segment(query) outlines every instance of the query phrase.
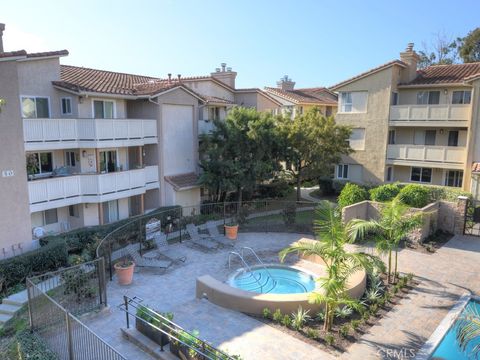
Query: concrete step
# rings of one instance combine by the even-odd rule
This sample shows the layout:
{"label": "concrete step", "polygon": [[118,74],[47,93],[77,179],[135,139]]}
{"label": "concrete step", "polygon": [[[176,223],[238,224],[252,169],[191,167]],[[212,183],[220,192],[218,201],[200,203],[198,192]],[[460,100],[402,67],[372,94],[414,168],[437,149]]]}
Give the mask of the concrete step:
{"label": "concrete step", "polygon": [[28,302],[28,297],[27,290],[24,290],[20,292],[12,295],[2,300],[3,305],[4,304],[22,306]]}
{"label": "concrete step", "polygon": [[21,309],[21,306],[9,304],[2,304],[4,303],[0,304],[0,314],[9,314],[13,315],[14,314],[19,310]]}
{"label": "concrete step", "polygon": [[3,325],[4,324],[14,316],[10,314],[0,314],[0,325]]}

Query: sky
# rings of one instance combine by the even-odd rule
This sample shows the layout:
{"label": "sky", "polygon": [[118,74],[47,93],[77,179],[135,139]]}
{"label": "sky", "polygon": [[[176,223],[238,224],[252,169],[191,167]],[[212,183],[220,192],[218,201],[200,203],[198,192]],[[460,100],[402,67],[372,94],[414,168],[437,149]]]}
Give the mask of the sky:
{"label": "sky", "polygon": [[24,49],[30,52],[67,49],[71,54],[60,61],[65,64],[160,77],[166,77],[168,73],[185,76],[207,75],[224,61],[237,72],[237,87],[255,87],[274,86],[283,75],[291,76],[297,87],[329,86],[398,57],[409,42],[415,43],[416,50],[429,43],[439,32],[453,38],[463,36],[480,25],[480,0],[435,0],[376,1],[272,0],[151,0],[84,0],[80,1],[60,0],[8,0],[0,4],[0,22],[5,23],[4,42],[5,51]]}

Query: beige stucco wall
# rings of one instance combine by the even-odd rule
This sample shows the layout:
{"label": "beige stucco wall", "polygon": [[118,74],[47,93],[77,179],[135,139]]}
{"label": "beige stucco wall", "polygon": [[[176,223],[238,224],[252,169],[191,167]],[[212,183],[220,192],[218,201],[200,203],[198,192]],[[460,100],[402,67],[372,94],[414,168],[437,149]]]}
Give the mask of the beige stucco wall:
{"label": "beige stucco wall", "polygon": [[[411,166],[394,166],[393,171],[393,180],[400,182],[410,182],[411,174]],[[444,169],[432,168],[432,180],[431,185],[443,185],[444,177]]]}
{"label": "beige stucco wall", "polygon": [[346,85],[335,90],[340,92],[347,91],[368,91],[367,109],[365,113],[344,113],[338,112],[335,117],[338,124],[365,128],[365,150],[357,150],[349,156],[343,156],[342,163],[350,164],[359,164],[363,166],[362,175],[362,183],[380,183],[384,181],[386,150],[388,130],[388,122],[391,93],[397,82],[399,74],[399,68],[395,66],[384,69],[367,77]]}
{"label": "beige stucco wall", "polygon": [[186,206],[191,206],[198,205],[200,202],[200,191],[199,187],[194,189],[179,191],[175,192],[175,204],[183,207]]}
{"label": "beige stucco wall", "polygon": [[250,92],[243,92],[235,94],[235,101],[237,105],[245,107],[251,107],[255,108],[259,111],[271,111],[274,109],[278,109],[279,105],[273,101],[255,91]]}

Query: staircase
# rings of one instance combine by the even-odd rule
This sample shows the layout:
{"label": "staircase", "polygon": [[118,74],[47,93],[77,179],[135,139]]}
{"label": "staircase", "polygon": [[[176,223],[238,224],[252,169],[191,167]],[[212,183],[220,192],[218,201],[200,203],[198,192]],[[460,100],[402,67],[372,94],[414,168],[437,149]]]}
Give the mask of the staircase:
{"label": "staircase", "polygon": [[11,295],[8,297],[3,299],[2,303],[0,305],[0,328],[15,315],[15,313],[19,311],[24,305],[28,303],[28,295],[26,289],[18,293]]}

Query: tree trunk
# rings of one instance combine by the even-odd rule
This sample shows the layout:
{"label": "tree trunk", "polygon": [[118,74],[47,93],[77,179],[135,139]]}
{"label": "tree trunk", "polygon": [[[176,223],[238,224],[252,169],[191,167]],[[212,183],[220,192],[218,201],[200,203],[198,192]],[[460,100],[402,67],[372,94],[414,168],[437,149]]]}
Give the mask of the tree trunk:
{"label": "tree trunk", "polygon": [[329,329],[329,307],[327,302],[325,305],[325,312],[324,327],[324,331],[328,331]]}
{"label": "tree trunk", "polygon": [[242,201],[243,191],[241,186],[237,188],[238,196],[238,209],[237,209],[239,212],[242,204]]}
{"label": "tree trunk", "polygon": [[301,198],[301,174],[302,168],[301,170],[301,165],[298,165],[297,169],[298,169],[296,181],[297,193],[297,202],[299,202]]}
{"label": "tree trunk", "polygon": [[394,271],[393,282],[395,283],[397,279],[397,273],[398,269],[397,271],[398,261],[398,248],[396,248],[395,251],[394,269]]}
{"label": "tree trunk", "polygon": [[388,268],[387,273],[388,271],[387,278],[387,282],[390,283],[391,283],[391,267],[392,255],[392,251],[390,248],[388,251]]}

